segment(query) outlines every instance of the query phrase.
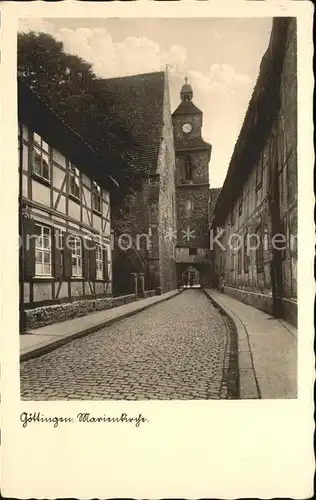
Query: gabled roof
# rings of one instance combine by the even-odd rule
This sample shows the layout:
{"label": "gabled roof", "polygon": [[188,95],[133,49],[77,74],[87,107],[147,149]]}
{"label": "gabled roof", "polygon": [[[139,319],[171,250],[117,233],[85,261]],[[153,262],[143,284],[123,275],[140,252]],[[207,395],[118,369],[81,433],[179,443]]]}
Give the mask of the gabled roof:
{"label": "gabled roof", "polygon": [[296,20],[295,18],[280,17],[273,19],[272,29],[268,47],[261,61],[259,73],[245,116],[244,121],[233,152],[226,177],[215,207],[215,213],[216,223],[220,225],[231,210],[238,196],[241,189],[259,156],[270,133],[272,124],[277,115],[280,105],[280,85],[288,34]]}
{"label": "gabled roof", "polygon": [[158,154],[162,136],[163,124],[163,111],[165,84],[165,72],[157,72],[123,77],[99,80],[98,85],[98,91],[102,93],[107,100],[108,105],[112,115],[117,116],[124,125],[134,140],[133,151],[129,152],[133,159],[133,166],[136,172],[145,175],[155,174],[157,170]]}
{"label": "gabled roof", "polygon": [[192,101],[182,101],[173,113],[173,116],[179,115],[194,114],[202,114],[201,110],[194,105]]}
{"label": "gabled roof", "polygon": [[72,128],[67,123],[56,111],[52,109],[38,93],[31,89],[18,77],[18,109],[19,121],[43,137],[46,142],[68,158],[72,162],[81,170],[101,185],[110,189],[117,185],[116,181],[109,173],[104,161],[96,151],[85,140],[81,135]]}

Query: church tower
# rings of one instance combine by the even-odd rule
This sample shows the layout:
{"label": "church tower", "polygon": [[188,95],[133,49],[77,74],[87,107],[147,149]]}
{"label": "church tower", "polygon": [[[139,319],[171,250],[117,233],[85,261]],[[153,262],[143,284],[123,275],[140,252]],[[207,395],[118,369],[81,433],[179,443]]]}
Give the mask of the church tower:
{"label": "church tower", "polygon": [[208,258],[209,242],[208,232],[209,226],[209,212],[208,208],[209,200],[209,164],[211,153],[211,145],[204,141],[202,137],[202,112],[193,103],[193,90],[186,77],[180,93],[181,102],[172,115],[176,158],[176,197],[177,219],[177,239],[176,258],[179,276],[186,272],[188,268],[197,270],[197,274],[200,274],[200,282],[205,281],[209,264]]}

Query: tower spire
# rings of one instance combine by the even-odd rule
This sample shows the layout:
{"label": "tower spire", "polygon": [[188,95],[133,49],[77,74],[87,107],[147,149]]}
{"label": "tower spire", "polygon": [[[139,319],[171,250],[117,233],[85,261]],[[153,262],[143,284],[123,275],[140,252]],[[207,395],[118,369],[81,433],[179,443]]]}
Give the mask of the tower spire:
{"label": "tower spire", "polygon": [[181,90],[180,95],[182,101],[191,101],[193,97],[193,92],[192,88],[190,84],[188,84],[188,78],[186,74],[184,80],[185,81],[184,85],[183,85]]}

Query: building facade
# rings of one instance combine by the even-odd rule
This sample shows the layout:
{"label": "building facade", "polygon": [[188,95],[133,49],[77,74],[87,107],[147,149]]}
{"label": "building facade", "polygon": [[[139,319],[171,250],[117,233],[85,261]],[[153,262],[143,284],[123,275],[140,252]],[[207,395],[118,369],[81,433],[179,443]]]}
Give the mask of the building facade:
{"label": "building facade", "polygon": [[210,277],[209,242],[208,234],[209,226],[209,203],[210,199],[209,178],[209,164],[211,153],[211,145],[204,141],[202,137],[202,112],[193,103],[193,90],[186,80],[180,92],[181,103],[172,115],[176,163],[176,175],[175,179],[176,187],[177,235],[176,260],[177,264],[178,278],[182,281],[199,282],[203,285],[207,285]]}
{"label": "building facade", "polygon": [[[118,295],[131,292],[134,288],[133,273],[144,275],[145,290],[155,290],[159,294],[176,288],[177,284],[175,256],[175,240],[172,236],[176,230],[175,159],[169,92],[168,75],[166,71],[104,80],[100,81],[100,90],[109,103],[112,114],[116,116],[132,137],[136,148],[129,153],[133,159],[133,175],[137,177],[139,186],[112,215],[118,223],[115,232],[115,241],[122,243],[114,246],[113,256],[114,293]],[[123,222],[120,228],[120,213]],[[125,237],[126,249],[122,244]]]}
{"label": "building facade", "polygon": [[230,164],[226,178],[216,204],[212,228],[213,240],[211,244],[215,266],[214,271],[214,283],[224,283],[224,291],[238,299],[296,324],[297,310],[297,117],[296,24],[295,18],[274,18],[269,46],[261,63],[260,72]]}
{"label": "building facade", "polygon": [[100,163],[96,153],[46,105],[38,95],[19,81],[19,130],[20,226],[20,291],[21,329],[30,328],[81,315],[95,309],[96,304],[93,300],[101,300],[100,307],[102,309],[102,299],[111,296],[112,290],[110,199],[110,192],[116,188],[115,180],[106,174],[106,167]]}

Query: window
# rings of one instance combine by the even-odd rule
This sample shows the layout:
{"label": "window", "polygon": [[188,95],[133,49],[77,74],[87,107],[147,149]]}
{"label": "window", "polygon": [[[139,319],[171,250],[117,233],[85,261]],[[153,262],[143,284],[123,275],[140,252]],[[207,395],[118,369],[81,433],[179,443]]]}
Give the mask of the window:
{"label": "window", "polygon": [[102,190],[100,186],[94,181],[93,180],[92,187],[92,204],[93,210],[94,210],[99,213],[101,213],[101,198]]}
{"label": "window", "polygon": [[101,246],[97,244],[96,249],[96,279],[103,279],[103,255],[103,250]]}
{"label": "window", "polygon": [[34,133],[33,138],[33,161],[32,170],[35,175],[49,182],[50,180],[50,150],[49,146],[38,134]]}
{"label": "window", "polygon": [[69,166],[70,172],[69,193],[74,197],[78,199],[80,199],[80,172],[74,165],[70,164],[70,168]]}
{"label": "window", "polygon": [[64,271],[64,258],[63,254],[64,238],[64,232],[61,230],[59,230],[56,236],[57,239],[56,243],[56,247],[59,251],[60,249],[60,274],[63,275]]}
{"label": "window", "polygon": [[261,156],[257,165],[256,172],[256,190],[260,189],[262,187],[263,171],[263,159]]}
{"label": "window", "polygon": [[240,217],[242,215],[243,205],[243,189],[242,189],[240,195],[239,200],[239,204],[238,211]]}
{"label": "window", "polygon": [[237,269],[239,274],[241,274],[242,268],[242,251],[240,247],[237,252]]}
{"label": "window", "polygon": [[51,242],[52,238],[51,233],[51,228],[44,226],[40,224],[35,225],[36,230],[35,249],[35,276],[52,276],[52,266],[51,257],[52,247]]}
{"label": "window", "polygon": [[263,271],[263,248],[262,227],[261,225],[257,227],[256,232],[257,237],[256,240],[256,247],[257,245],[256,252],[256,258],[257,272],[259,272]]}
{"label": "window", "polygon": [[187,181],[191,181],[192,179],[192,167],[191,160],[189,156],[186,156],[185,161],[185,180]]}
{"label": "window", "polygon": [[244,272],[247,273],[249,272],[249,263],[248,246],[248,236],[247,232],[244,236]]}
{"label": "window", "polygon": [[157,203],[150,203],[149,208],[149,224],[157,224],[158,220],[158,207]]}
{"label": "window", "polygon": [[83,275],[83,270],[82,247],[82,241],[80,237],[76,237],[72,236],[74,237],[70,237],[68,241],[72,256],[72,276],[75,277],[82,277]]}
{"label": "window", "polygon": [[198,253],[198,252],[197,248],[189,248],[189,255],[197,255]]}
{"label": "window", "polygon": [[192,199],[188,199],[186,202],[186,209],[189,213],[190,212],[192,211],[194,206],[193,201]]}

